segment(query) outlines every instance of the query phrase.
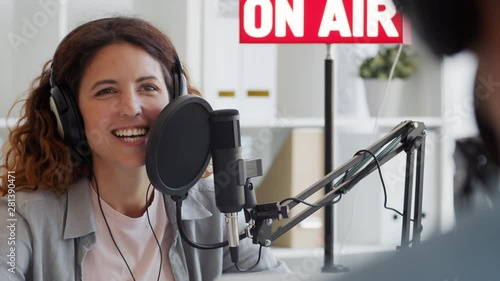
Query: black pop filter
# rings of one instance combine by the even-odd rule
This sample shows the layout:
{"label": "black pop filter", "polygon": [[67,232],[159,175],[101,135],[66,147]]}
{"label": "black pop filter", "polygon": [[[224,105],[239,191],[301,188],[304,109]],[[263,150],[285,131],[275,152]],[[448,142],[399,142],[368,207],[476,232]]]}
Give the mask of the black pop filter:
{"label": "black pop filter", "polygon": [[212,111],[211,106],[203,98],[193,95],[183,95],[170,102],[162,111],[149,132],[149,138],[146,149],[146,168],[149,179],[155,188],[167,195],[184,195],[200,179],[208,165],[210,158],[210,130],[209,115]]}

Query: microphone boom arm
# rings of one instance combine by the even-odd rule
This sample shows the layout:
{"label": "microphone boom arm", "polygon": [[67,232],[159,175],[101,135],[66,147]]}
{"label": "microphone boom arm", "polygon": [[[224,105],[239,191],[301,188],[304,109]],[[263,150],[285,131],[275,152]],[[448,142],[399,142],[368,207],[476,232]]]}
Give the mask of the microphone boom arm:
{"label": "microphone boom arm", "polygon": [[[426,127],[422,122],[404,121],[382,138],[366,149],[374,154],[381,166],[403,151],[407,153],[406,164],[405,187],[401,241],[400,249],[404,249],[420,244],[422,225],[421,226],[422,212],[423,179]],[[258,204],[251,209],[246,208],[247,222],[252,219],[254,224],[249,231],[254,243],[264,246],[270,246],[272,242],[321,208],[330,203],[337,197],[348,192],[361,180],[377,169],[376,163],[373,159],[368,163],[370,155],[364,154],[358,154],[337,169],[331,172],[295,197],[300,200],[304,200],[344,174],[344,178],[335,185],[331,191],[313,204],[321,206],[308,207],[272,232],[272,222],[277,219],[288,218],[288,212],[299,203],[292,201],[283,204],[275,203]],[[410,240],[411,211],[412,203],[414,207],[413,232],[412,240]],[[414,187],[415,189],[415,197],[412,201]]]}

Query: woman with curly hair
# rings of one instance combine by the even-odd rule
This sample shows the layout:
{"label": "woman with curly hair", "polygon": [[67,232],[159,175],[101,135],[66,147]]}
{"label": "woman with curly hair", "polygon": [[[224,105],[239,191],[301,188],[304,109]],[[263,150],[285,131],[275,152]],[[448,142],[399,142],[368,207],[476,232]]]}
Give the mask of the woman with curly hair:
{"label": "woman with curly hair", "polygon": [[[2,221],[9,221],[9,195],[15,191],[15,220],[11,228],[0,228],[0,280],[212,280],[224,272],[237,272],[237,268],[231,261],[227,247],[213,250],[196,250],[183,242],[177,229],[174,201],[150,186],[145,167],[145,153],[149,130],[164,107],[179,94],[178,84],[184,81],[186,93],[200,95],[190,84],[187,72],[182,68],[172,44],[166,35],[146,21],[128,17],[113,17],[88,22],[76,28],[61,41],[51,61],[46,63],[41,74],[34,82],[26,100],[20,120],[11,131],[3,152],[4,163],[0,168],[0,189],[3,195],[0,205]],[[213,181],[206,179],[206,175],[191,189],[184,205],[182,217],[187,232],[193,239],[204,242],[219,241],[225,238],[223,217],[215,206]],[[252,271],[289,271],[283,263],[275,259],[267,249],[263,249],[262,258]],[[252,266],[257,261],[258,247],[246,239],[241,242],[240,263],[243,268]],[[9,178],[15,176],[15,190],[9,190]],[[174,73],[181,73],[185,78],[181,80]]]}

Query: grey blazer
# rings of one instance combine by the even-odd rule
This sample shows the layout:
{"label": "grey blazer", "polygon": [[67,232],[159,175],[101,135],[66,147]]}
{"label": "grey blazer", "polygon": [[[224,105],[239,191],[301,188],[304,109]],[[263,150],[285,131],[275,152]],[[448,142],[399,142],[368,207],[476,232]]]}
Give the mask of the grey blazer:
{"label": "grey blazer", "polygon": [[[8,226],[0,228],[0,280],[27,280],[40,281],[44,280],[57,281],[82,280],[82,264],[86,254],[95,245],[96,229],[91,205],[89,181],[85,177],[69,188],[62,196],[46,190],[39,190],[35,192],[18,192],[9,197],[0,198],[0,213],[1,221]],[[174,238],[169,253],[172,269],[176,280],[212,280],[226,272],[238,272],[231,261],[228,248],[209,250],[198,250],[184,243],[179,234],[177,226],[175,204],[168,196],[163,196],[169,221],[174,230]],[[213,179],[201,179],[189,192],[189,196],[183,203],[182,216],[187,234],[193,240],[200,243],[213,243],[225,240],[225,231],[224,216],[216,209]],[[288,268],[283,262],[276,260],[268,248],[263,248],[260,262],[253,271],[280,272],[289,272]],[[247,268],[255,264],[258,254],[258,246],[251,243],[251,239],[243,239],[240,245],[240,267]],[[11,208],[15,202],[15,214],[9,207],[9,201]]]}

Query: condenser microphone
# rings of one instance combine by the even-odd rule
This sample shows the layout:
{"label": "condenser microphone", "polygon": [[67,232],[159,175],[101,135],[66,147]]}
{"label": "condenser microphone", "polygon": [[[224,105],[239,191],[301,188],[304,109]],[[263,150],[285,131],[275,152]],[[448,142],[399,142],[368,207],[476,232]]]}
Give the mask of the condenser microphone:
{"label": "condenser microphone", "polygon": [[231,258],[235,264],[238,260],[239,235],[238,224],[238,214],[243,208],[245,204],[245,197],[244,186],[240,184],[240,174],[238,162],[242,160],[241,135],[240,136],[239,111],[232,109],[227,109],[223,110],[217,110],[210,113],[210,130],[211,152],[213,164],[216,205],[220,212],[224,213],[226,222]]}

